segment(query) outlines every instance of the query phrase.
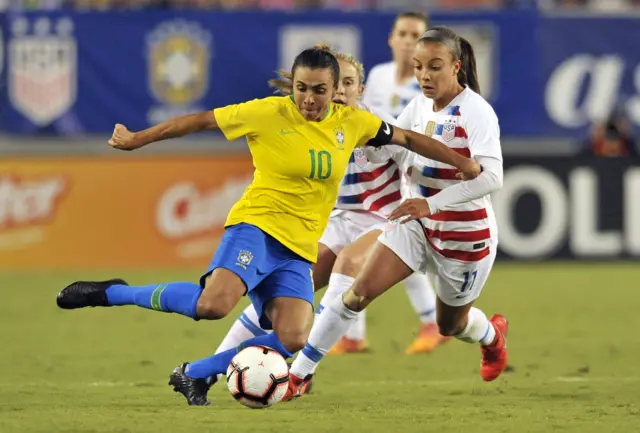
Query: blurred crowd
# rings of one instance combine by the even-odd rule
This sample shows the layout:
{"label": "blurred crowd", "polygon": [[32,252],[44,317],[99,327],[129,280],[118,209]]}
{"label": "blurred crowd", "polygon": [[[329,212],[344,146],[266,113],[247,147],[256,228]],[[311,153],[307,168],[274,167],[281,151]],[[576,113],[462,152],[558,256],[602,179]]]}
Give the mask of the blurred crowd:
{"label": "blurred crowd", "polygon": [[591,11],[596,13],[601,12],[622,12],[640,8],[640,0],[0,0],[0,10],[14,9],[21,10],[31,10],[54,9],[69,7],[84,9],[127,9],[150,8],[195,8],[225,10],[248,10],[255,9],[278,10],[313,9],[338,9],[347,10],[390,9],[472,9],[518,7],[530,7],[534,6],[544,9]]}
{"label": "blurred crowd", "polygon": [[86,9],[107,9],[168,8],[193,8],[227,10],[253,10],[257,9],[268,10],[325,9],[333,8],[347,10],[388,9],[448,7],[499,7],[507,0],[0,0],[0,4],[7,8],[34,9],[52,9],[64,7],[74,7]]}
{"label": "blurred crowd", "polygon": [[631,122],[624,109],[622,104],[618,104],[604,121],[595,123],[591,126],[589,136],[583,144],[582,149],[584,154],[600,157],[636,157],[640,156],[638,144],[633,134]]}

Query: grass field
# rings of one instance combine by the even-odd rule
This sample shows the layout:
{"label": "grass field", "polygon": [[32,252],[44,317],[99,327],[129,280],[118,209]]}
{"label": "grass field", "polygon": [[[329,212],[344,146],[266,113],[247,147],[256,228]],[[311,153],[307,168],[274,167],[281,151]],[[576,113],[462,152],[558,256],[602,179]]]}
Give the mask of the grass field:
{"label": "grass field", "polygon": [[386,432],[572,432],[589,433],[640,431],[640,371],[640,339],[637,334],[640,324],[640,264],[613,264],[497,265],[478,305],[489,314],[498,311],[508,316],[511,325],[509,342],[511,371],[492,383],[483,383],[479,376],[479,349],[454,340],[430,356],[406,356],[402,353],[419,324],[400,286],[372,305],[369,314],[369,338],[375,352],[363,355],[328,357],[319,369],[313,395],[263,411],[246,410],[229,396],[224,385],[211,390],[212,407],[190,407],[165,384],[171,369],[184,360],[193,360],[211,353],[235,317],[219,322],[195,322],[176,315],[161,314],[132,307],[70,311],[57,310],[54,300],[57,290],[74,279],[121,276],[137,284],[183,279],[195,280],[199,271],[88,272],[35,274],[0,273],[0,333],[2,340],[0,378],[0,433],[55,432]]}

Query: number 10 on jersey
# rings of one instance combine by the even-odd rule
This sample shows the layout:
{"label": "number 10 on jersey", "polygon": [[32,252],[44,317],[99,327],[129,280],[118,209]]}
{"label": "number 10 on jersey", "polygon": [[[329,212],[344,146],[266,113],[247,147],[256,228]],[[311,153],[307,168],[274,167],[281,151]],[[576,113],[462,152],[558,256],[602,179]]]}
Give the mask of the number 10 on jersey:
{"label": "number 10 on jersey", "polygon": [[327,151],[317,151],[313,149],[309,149],[309,153],[311,162],[311,168],[309,178],[323,180],[328,179],[331,175],[332,169],[332,165],[331,154]]}

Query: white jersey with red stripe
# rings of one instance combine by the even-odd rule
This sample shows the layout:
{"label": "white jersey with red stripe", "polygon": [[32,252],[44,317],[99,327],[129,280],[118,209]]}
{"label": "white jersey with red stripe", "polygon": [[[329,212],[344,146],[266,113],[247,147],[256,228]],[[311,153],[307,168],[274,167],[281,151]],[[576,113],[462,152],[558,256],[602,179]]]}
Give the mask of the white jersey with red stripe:
{"label": "white jersey with red stripe", "polygon": [[[464,156],[473,157],[481,156],[495,158],[502,162],[498,120],[493,109],[481,96],[467,87],[446,107],[434,113],[432,101],[422,95],[415,98],[396,121],[397,126],[425,134],[445,144]],[[427,218],[421,219],[427,239],[432,248],[446,258],[468,262],[477,262],[490,254],[490,248],[497,246],[497,226],[490,196],[487,196],[449,207]],[[442,189],[460,182],[456,177],[457,170],[453,167],[404,150],[400,156],[393,156],[396,161],[404,160],[411,168],[411,186],[408,192],[409,197],[429,197],[436,194]]]}
{"label": "white jersey with red stripe", "polygon": [[373,67],[368,75],[363,96],[363,103],[376,110],[384,112],[395,118],[399,116],[412,99],[421,94],[421,87],[414,76],[402,83],[397,83],[397,64],[394,62],[387,62]]}
{"label": "white jersey with red stripe", "polygon": [[[352,155],[342,182],[335,207],[336,210],[343,210],[365,212],[372,212],[384,218],[399,205],[402,199],[401,190],[401,181],[402,173],[396,163],[392,159],[379,164],[370,162],[361,148],[356,148]],[[384,112],[379,112],[362,105],[361,108],[370,111],[388,123],[392,124],[396,121]]]}

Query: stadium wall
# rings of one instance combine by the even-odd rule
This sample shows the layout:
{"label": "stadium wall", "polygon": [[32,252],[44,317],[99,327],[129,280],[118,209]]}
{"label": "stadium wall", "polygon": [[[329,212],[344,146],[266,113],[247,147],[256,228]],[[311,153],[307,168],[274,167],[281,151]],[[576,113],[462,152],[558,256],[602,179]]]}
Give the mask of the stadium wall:
{"label": "stadium wall", "polygon": [[[240,197],[252,178],[253,168],[250,156],[243,152],[232,154],[177,154],[119,153],[112,151],[111,156],[77,155],[28,156],[4,158],[0,164],[0,267],[10,269],[55,268],[172,267],[205,265],[216,247],[229,209]],[[531,261],[561,259],[589,260],[600,259],[639,259],[640,254],[640,167],[627,159],[576,158],[572,156],[532,157],[511,156],[506,158],[504,188],[493,196],[500,232],[500,260],[526,260]]]}

